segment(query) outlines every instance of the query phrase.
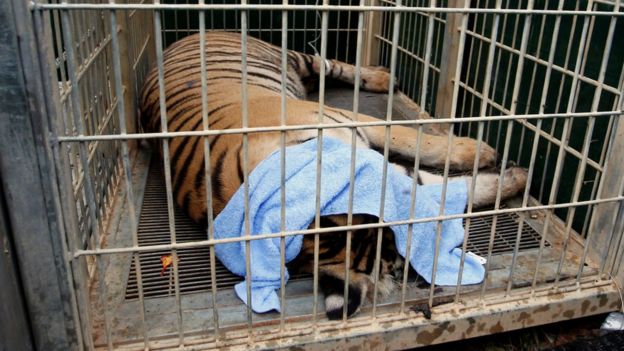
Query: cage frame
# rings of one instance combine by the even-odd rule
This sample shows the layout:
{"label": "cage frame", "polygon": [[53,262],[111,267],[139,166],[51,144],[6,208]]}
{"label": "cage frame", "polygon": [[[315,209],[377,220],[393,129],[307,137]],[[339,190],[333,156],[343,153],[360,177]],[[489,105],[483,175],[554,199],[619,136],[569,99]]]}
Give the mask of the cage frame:
{"label": "cage frame", "polygon": [[[64,228],[65,216],[72,217],[73,194],[66,192],[72,182],[59,168],[68,166],[69,161],[58,145],[67,142],[83,143],[98,140],[120,140],[126,156],[128,144],[147,135],[130,136],[124,133],[110,137],[81,136],[59,137],[48,131],[60,127],[51,125],[62,109],[54,98],[58,93],[58,87],[46,73],[54,51],[43,37],[52,37],[49,33],[43,35],[34,28],[49,28],[46,10],[88,9],[89,4],[43,4],[12,0],[1,11],[24,21],[16,21],[3,30],[11,38],[20,38],[13,50],[0,53],[4,57],[21,64],[16,70],[23,78],[17,80],[22,88],[16,96],[24,103],[13,111],[29,118],[5,120],[6,128],[0,128],[1,150],[11,150],[16,158],[29,161],[18,164],[3,162],[0,166],[4,188],[10,198],[8,213],[12,223],[21,223],[28,219],[34,227],[11,226],[11,237],[14,241],[20,264],[19,271],[27,302],[34,342],[39,349],[94,348],[83,332],[90,330],[78,311],[84,311],[87,281],[90,273],[86,263],[78,257],[102,253],[99,247],[91,250],[71,249],[66,245],[78,242],[78,237],[64,242],[74,234]],[[460,309],[439,307],[439,312],[431,322],[399,315],[374,318],[374,324],[353,322],[349,326],[329,325],[309,337],[285,336],[276,343],[272,336],[254,334],[253,342],[260,348],[299,346],[313,347],[367,345],[375,342],[395,348],[440,342],[542,324],[584,315],[610,311],[619,307],[620,297],[618,289],[624,282],[624,272],[618,264],[622,258],[620,233],[624,224],[624,207],[618,175],[624,174],[624,125],[620,100],[619,117],[610,138],[603,186],[597,198],[610,201],[594,200],[580,203],[595,205],[594,218],[584,254],[602,258],[601,282],[577,280],[574,286],[556,288],[560,300],[553,302],[549,297],[551,292],[534,289],[527,295],[467,305]],[[125,97],[117,101],[119,116],[132,116],[137,105],[129,86],[116,85],[116,95]],[[99,9],[117,10],[168,9],[168,5],[161,4],[136,6],[111,3],[96,5]],[[117,59],[129,49],[123,35],[112,34],[113,59]],[[125,155],[123,165],[128,187],[125,195],[131,205],[137,201],[131,193],[130,166]],[[130,67],[117,62],[113,64],[117,82],[128,80]],[[22,193],[15,191],[24,187],[24,174],[32,174],[30,189],[41,188],[41,193]],[[117,33],[123,33],[126,24],[124,16],[111,16],[111,22]],[[249,341],[245,338],[220,341],[220,346],[247,346]],[[191,338],[184,345],[202,347],[216,346],[205,340]],[[58,288],[46,300],[34,294],[46,287]],[[175,8],[208,9],[221,7],[201,4],[179,6]],[[129,117],[119,125],[131,131],[137,128]],[[396,11],[374,6],[362,6],[359,10]],[[166,341],[150,340],[150,347],[169,346]],[[130,249],[108,250],[109,253],[142,251],[136,246]],[[571,113],[566,116],[601,116],[597,113]],[[163,132],[152,137],[166,137],[187,135]],[[454,58],[454,44],[443,48]],[[467,13],[471,11],[450,9],[442,11],[436,12]],[[329,5],[322,5],[313,9],[339,10]],[[259,130],[287,131],[286,126]],[[591,11],[573,11],[569,14],[597,14]],[[255,5],[241,4],[239,9],[253,9]],[[183,243],[166,246],[173,249],[183,248]],[[448,106],[448,100],[437,100],[441,106]],[[370,63],[375,55],[368,54],[365,60]],[[291,9],[287,6],[276,6],[275,10]],[[208,240],[200,245],[209,246],[215,242]],[[40,251],[32,252],[32,245],[39,247]],[[195,135],[212,135],[206,131]],[[412,11],[428,11],[427,7]],[[418,125],[425,125],[439,121],[425,122]],[[233,132],[254,132],[247,129]],[[454,123],[450,118],[441,122]],[[368,21],[374,26],[377,19]],[[36,151],[36,158],[28,151]],[[523,13],[512,9],[510,13]],[[37,207],[31,205],[36,199]]]}

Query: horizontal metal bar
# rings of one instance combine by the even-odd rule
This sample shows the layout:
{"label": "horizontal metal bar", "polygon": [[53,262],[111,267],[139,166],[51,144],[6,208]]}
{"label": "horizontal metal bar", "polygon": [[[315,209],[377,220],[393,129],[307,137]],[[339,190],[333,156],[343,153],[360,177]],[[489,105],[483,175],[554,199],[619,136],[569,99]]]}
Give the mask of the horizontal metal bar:
{"label": "horizontal metal bar", "polygon": [[[520,118],[515,121],[537,133],[542,137],[561,148],[561,141],[554,137],[546,131],[539,129],[525,120]],[[502,113],[511,115],[511,111],[498,103],[488,98],[484,100],[486,103]],[[459,85],[470,93],[484,101],[483,95],[463,82],[459,82]],[[582,161],[584,158],[581,153],[569,145],[565,145],[564,148],[567,152]],[[602,172],[602,166],[598,163],[588,158],[587,164],[599,171]],[[491,121],[496,120],[494,116],[487,116],[486,118]]]}
{"label": "horizontal metal bar", "polygon": [[[199,32],[199,29],[193,28],[182,28],[178,29],[164,29],[160,32],[167,33],[188,33],[189,31],[194,32]],[[282,29],[274,28],[257,28],[249,28],[247,32],[269,32],[280,33]],[[347,28],[328,28],[328,32],[338,32],[342,33],[347,32],[357,32],[357,29]],[[290,32],[308,32],[311,30],[308,28],[292,28],[287,30]],[[218,31],[228,31],[237,32],[239,29],[231,29],[218,29]]]}
{"label": "horizontal metal bar", "polygon": [[233,134],[256,133],[313,129],[329,129],[363,127],[394,126],[415,126],[423,124],[462,123],[485,121],[505,121],[521,119],[533,119],[589,117],[602,117],[609,116],[620,117],[624,115],[624,111],[613,111],[566,113],[540,114],[525,114],[502,116],[480,117],[445,118],[410,120],[381,121],[369,122],[355,122],[331,124],[326,124],[322,123],[301,125],[237,128],[221,130],[209,130],[131,134],[96,135],[68,136],[60,136],[55,139],[59,142],[73,142],[106,140],[121,140],[167,138],[198,136],[207,136]]}
{"label": "horizontal metal bar", "polygon": [[83,3],[49,4],[30,2],[30,9],[35,10],[97,10],[101,9],[110,10],[114,9],[123,10],[217,10],[231,10],[235,11],[246,10],[254,10],[319,11],[386,12],[396,12],[415,13],[419,12],[434,13],[466,13],[489,14],[532,14],[555,15],[572,15],[613,16],[624,17],[624,12],[615,13],[611,11],[553,10],[503,9],[449,8],[423,7],[398,7],[376,6],[366,6],[318,5],[271,5],[249,4],[95,4]]}
{"label": "horizontal metal bar", "polygon": [[[546,66],[551,65],[552,69],[561,73],[563,73],[569,76],[574,76],[574,72],[558,65],[552,64],[547,61],[533,55],[526,53],[523,54],[518,50],[514,48],[497,41],[495,44],[499,48],[523,57],[541,65]],[[617,87],[612,87],[603,83],[601,83],[595,80],[579,74],[577,78],[582,81],[595,87],[600,87],[605,90],[616,95],[620,95],[622,94]],[[490,39],[476,32],[468,30],[466,33],[476,38],[489,44],[492,43]]]}
{"label": "horizontal metal bar", "polygon": [[[540,129],[524,120],[516,121],[521,124],[525,127],[535,132],[538,132],[539,135],[559,147],[561,147],[562,142],[554,137],[544,130]],[[565,151],[579,159],[581,161],[586,160],[588,166],[589,165],[599,172],[603,171],[603,166],[591,159],[583,156],[582,154],[572,147],[568,145],[564,146]]]}
{"label": "horizontal metal bar", "polygon": [[[419,57],[415,54],[408,50],[398,45],[397,49],[401,52],[405,54],[423,64],[425,60]],[[391,41],[382,36],[375,34],[375,38],[389,45],[393,44],[392,43]],[[440,68],[430,63],[429,67],[438,73],[440,73]]]}
{"label": "horizontal metal bar", "polygon": [[379,228],[401,225],[440,221],[462,218],[471,218],[499,214],[534,211],[539,210],[548,210],[591,205],[612,202],[624,201],[624,196],[619,196],[604,199],[590,200],[573,203],[568,203],[548,205],[543,205],[520,208],[509,208],[451,215],[438,216],[408,220],[395,221],[391,222],[365,224],[324,228],[285,231],[280,233],[260,234],[254,235],[247,237],[238,237],[169,244],[104,249],[76,250],[73,255],[74,259],[83,256],[153,251],[201,247],[207,247],[220,244],[240,242],[250,240],[259,240],[273,238],[278,238],[297,235],[308,235],[321,234],[342,231],[354,231],[362,229]]}

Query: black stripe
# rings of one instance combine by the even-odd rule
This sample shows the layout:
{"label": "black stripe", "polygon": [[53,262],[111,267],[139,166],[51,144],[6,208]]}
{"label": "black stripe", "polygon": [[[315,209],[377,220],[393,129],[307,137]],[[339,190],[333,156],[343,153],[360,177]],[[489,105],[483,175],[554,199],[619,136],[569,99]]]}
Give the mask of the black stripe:
{"label": "black stripe", "polygon": [[237,163],[237,174],[239,179],[239,183],[242,184],[243,184],[244,180],[244,176],[241,164],[242,158],[241,159],[240,154],[242,147],[242,141],[236,152],[238,162]]}
{"label": "black stripe", "polygon": [[[203,178],[204,180],[205,166],[206,168],[205,162],[205,158],[203,158],[201,162],[201,166],[198,170],[194,177],[194,184],[196,189],[200,188]],[[223,135],[224,134],[217,134],[211,139],[209,143],[210,145],[210,150],[212,150],[214,146]],[[214,172],[216,172],[216,170],[211,170],[211,180],[213,179],[212,177]],[[229,126],[225,128],[228,128],[232,125]]]}
{"label": "black stripe", "polygon": [[[185,149],[186,146],[190,137],[183,137],[182,140],[171,157],[171,160],[174,165],[177,165],[179,159]],[[177,127],[179,128],[174,129],[177,131],[187,123],[192,120],[195,116],[194,114],[190,114],[182,123],[184,123]],[[196,120],[191,130],[193,130],[201,123],[201,119],[197,121]]]}
{"label": "black stripe", "polygon": [[373,240],[373,236],[371,236],[370,244],[368,247],[368,252],[365,270],[367,274],[372,274],[375,263],[376,249],[377,245],[376,236]]}
{"label": "black stripe", "polygon": [[190,207],[190,199],[191,195],[189,190],[184,196],[182,204],[182,207],[186,213],[189,213]]}
{"label": "black stripe", "polygon": [[[361,140],[367,144],[371,144],[370,143],[367,137],[366,137],[361,133],[360,128],[355,128],[356,132],[356,134]],[[354,120],[345,113],[339,110],[334,111],[336,112],[342,116],[352,121]]]}
{"label": "black stripe", "polygon": [[308,55],[304,55],[303,58],[305,64],[308,71],[308,75],[302,75],[302,77],[306,77],[314,74],[315,73],[313,67],[313,59]]}
{"label": "black stripe", "polygon": [[[182,185],[183,181],[186,177],[188,171],[188,167],[189,167],[195,155],[195,151],[198,143],[201,137],[189,137],[184,140],[186,150],[186,144],[189,138],[194,138],[194,139],[188,154],[184,161],[182,166],[177,170],[175,178],[173,192],[177,195]],[[194,130],[202,122],[199,119],[192,130]],[[178,148],[176,152],[177,155]],[[182,154],[180,153],[178,157]]]}
{"label": "black stripe", "polygon": [[225,198],[223,192],[223,184],[219,176],[221,174],[223,167],[224,159],[227,153],[227,149],[226,149],[220,153],[217,160],[214,170],[211,175],[211,179],[213,191],[213,196],[220,200],[224,204],[226,203]]}
{"label": "black stripe", "polygon": [[352,261],[351,267],[352,267],[357,271],[361,271],[357,268],[365,256],[366,255],[368,246],[371,244],[367,229],[362,229],[364,230],[359,230],[354,233],[352,240],[352,252],[356,252],[356,254]]}

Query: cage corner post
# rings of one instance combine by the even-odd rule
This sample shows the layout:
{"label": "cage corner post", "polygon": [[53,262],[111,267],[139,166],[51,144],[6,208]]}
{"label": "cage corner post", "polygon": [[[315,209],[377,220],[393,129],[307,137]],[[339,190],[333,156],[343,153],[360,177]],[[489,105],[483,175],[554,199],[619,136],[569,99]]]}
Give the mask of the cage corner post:
{"label": "cage corner post", "polygon": [[34,15],[28,7],[29,1],[13,0],[0,2],[0,57],[0,80],[2,84],[0,95],[0,172],[6,209],[7,228],[13,243],[16,266],[22,286],[22,291],[29,327],[32,332],[33,348],[44,350],[68,350],[81,348],[77,316],[72,307],[73,296],[66,282],[71,279],[62,242],[61,228],[55,200],[54,168],[52,164],[47,131],[46,87],[41,75],[43,62],[39,58],[42,48],[37,47],[33,21]]}
{"label": "cage corner post", "polygon": [[[363,66],[375,66],[380,64],[379,56],[380,48],[380,40],[376,37],[381,32],[382,26],[382,17],[385,13],[378,11],[368,11],[365,27],[366,36],[365,38],[363,50]],[[379,5],[379,1],[375,0],[369,0],[369,5]]]}
{"label": "cage corner post", "polygon": [[[624,222],[624,204],[620,201],[612,201],[597,204],[593,211],[592,224],[589,229],[588,246],[588,259],[602,259],[602,274],[606,274],[607,278],[613,278],[619,286],[624,286],[624,267],[621,263],[624,256],[624,252],[621,247],[623,240],[624,233],[622,226]],[[607,167],[602,177],[604,177],[604,185],[601,192],[598,196],[602,199],[615,198],[623,196],[622,192],[624,168],[624,119],[618,115],[611,117],[616,119],[608,157],[606,161]]]}
{"label": "cage corner post", "polygon": [[[121,60],[121,71],[123,94],[126,118],[126,128],[128,133],[137,133],[138,127],[136,118],[128,118],[135,115],[137,108],[137,95],[136,86],[132,83],[133,79],[133,65],[132,60]],[[111,30],[116,30],[118,34],[118,40],[120,53],[120,57],[131,57],[129,45],[129,36],[133,35],[130,32],[130,24],[127,12],[122,12],[121,16],[117,16],[117,28],[111,28]],[[134,149],[136,141],[129,141],[129,145],[130,151]]]}
{"label": "cage corner post", "polygon": [[[437,87],[435,113],[431,114],[438,118],[453,118],[458,116],[450,116],[452,104],[454,81],[459,80],[460,77],[454,77],[455,67],[459,64],[458,57],[461,36],[460,29],[464,14],[460,12],[450,12],[446,14],[446,22],[444,27],[442,52],[441,57],[445,58],[440,63],[440,73],[439,82]],[[464,8],[463,0],[449,0],[448,6],[452,8]]]}

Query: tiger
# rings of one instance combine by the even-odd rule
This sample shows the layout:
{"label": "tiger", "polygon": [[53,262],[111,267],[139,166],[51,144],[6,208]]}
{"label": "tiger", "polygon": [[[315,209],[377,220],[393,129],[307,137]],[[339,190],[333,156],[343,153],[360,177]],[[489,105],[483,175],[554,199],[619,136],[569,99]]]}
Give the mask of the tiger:
{"label": "tiger", "polygon": [[[354,230],[349,262],[348,301],[344,302],[345,277],[346,231],[319,235],[318,281],[325,300],[325,313],[329,319],[342,318],[345,307],[348,318],[358,313],[367,299],[372,297],[378,228]],[[224,130],[242,127],[242,33],[207,31],[205,35],[205,62],[208,110],[210,129]],[[167,131],[203,131],[200,37],[199,33],[182,38],[163,51],[163,65]],[[248,127],[280,126],[282,93],[282,67],[281,48],[249,36],[246,48]],[[318,79],[324,64],[327,78],[355,85],[356,67],[334,59],[321,60],[319,56],[288,50],[285,87],[286,103],[286,124],[290,126],[317,124],[319,117],[319,103],[305,100],[314,87],[310,82]],[[197,223],[207,226],[206,187],[203,138],[199,136],[171,138],[169,145],[172,189],[175,202]],[[388,147],[391,160],[404,160],[391,165],[418,179],[419,184],[441,183],[443,178],[421,170],[412,174],[417,145],[421,165],[434,168],[444,168],[449,143],[449,136],[422,134],[419,145],[417,129],[407,126],[393,125]],[[209,136],[212,195],[212,214],[216,217],[244,181],[243,135],[239,134],[218,134]],[[397,290],[398,273],[404,263],[395,246],[392,229],[383,228],[377,290],[385,295]],[[161,132],[158,68],[156,64],[146,76],[140,99],[140,123],[146,132]],[[248,133],[248,168],[250,172],[265,158],[280,147],[280,131]],[[461,171],[472,170],[477,152],[477,141],[471,138],[452,136],[449,163],[450,169]],[[496,198],[499,174],[493,171],[478,172],[473,199],[473,206],[493,204]],[[387,69],[374,66],[362,66],[360,72],[359,88],[372,92],[387,93],[390,86],[390,74]],[[385,125],[355,127],[356,147],[380,151],[384,149]],[[301,253],[287,265],[290,272],[314,273],[314,236],[305,234]],[[516,166],[506,167],[501,197],[505,199],[515,196],[524,189],[527,179],[526,169]],[[321,122],[328,125],[353,122],[353,111],[324,106]],[[481,144],[478,167],[490,171],[496,168],[498,153],[486,143]],[[318,137],[315,129],[285,131],[285,146],[292,146]],[[352,127],[325,129],[323,134],[351,145]],[[320,227],[335,227],[347,224],[347,214],[321,217]],[[352,224],[378,223],[378,218],[368,215],[353,214]],[[363,122],[380,121],[373,117],[358,113],[357,120]],[[462,176],[470,184],[471,176]],[[309,229],[317,229],[314,221]]]}

